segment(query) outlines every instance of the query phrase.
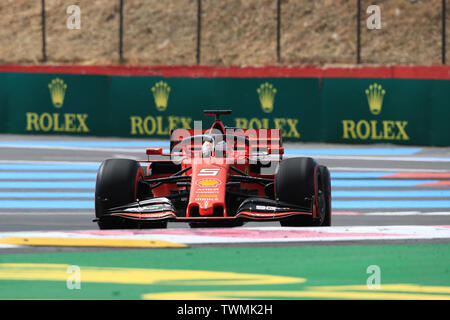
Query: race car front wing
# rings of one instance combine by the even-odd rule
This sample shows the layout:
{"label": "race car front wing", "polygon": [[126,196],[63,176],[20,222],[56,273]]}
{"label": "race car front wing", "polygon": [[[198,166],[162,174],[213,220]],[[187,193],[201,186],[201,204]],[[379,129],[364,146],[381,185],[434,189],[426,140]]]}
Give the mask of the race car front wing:
{"label": "race car front wing", "polygon": [[[159,220],[180,221],[190,222],[195,221],[201,221],[217,219],[236,220],[278,220],[295,215],[312,215],[314,209],[312,204],[310,208],[296,206],[279,201],[266,198],[255,197],[244,200],[235,212],[230,215],[221,217],[215,216],[202,216],[188,217],[175,208],[170,199],[163,197],[150,199],[141,201],[137,201],[123,206],[112,208],[108,210],[108,216],[115,216],[135,220],[142,220],[155,221]],[[310,202],[314,205],[314,200]]]}

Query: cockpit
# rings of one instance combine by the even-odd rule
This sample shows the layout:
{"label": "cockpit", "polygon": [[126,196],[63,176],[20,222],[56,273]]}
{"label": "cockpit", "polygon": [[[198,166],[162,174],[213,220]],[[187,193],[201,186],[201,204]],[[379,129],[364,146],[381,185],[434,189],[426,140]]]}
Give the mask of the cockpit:
{"label": "cockpit", "polygon": [[230,153],[233,149],[230,147],[226,141],[221,141],[214,143],[216,142],[205,141],[202,146],[202,157],[204,158],[215,157],[220,158],[224,158],[228,157]]}
{"label": "cockpit", "polygon": [[247,137],[227,134],[205,134],[201,135],[196,135],[188,137],[182,140],[178,146],[184,148],[187,153],[192,155],[195,153],[203,158],[212,158],[210,157],[223,158],[232,157],[235,151],[240,151],[245,152],[247,147],[249,146],[249,141]]}

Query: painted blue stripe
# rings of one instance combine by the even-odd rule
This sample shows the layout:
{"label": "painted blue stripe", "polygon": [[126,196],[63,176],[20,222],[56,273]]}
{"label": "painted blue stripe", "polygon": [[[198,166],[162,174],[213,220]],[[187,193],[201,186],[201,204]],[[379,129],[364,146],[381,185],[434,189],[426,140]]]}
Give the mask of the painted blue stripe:
{"label": "painted blue stripe", "polygon": [[409,200],[393,200],[385,201],[381,200],[343,201],[337,200],[332,202],[332,208],[337,209],[403,209],[429,208],[450,209],[450,200],[435,200],[431,201],[427,200],[417,200],[413,201]]}
{"label": "painted blue stripe", "polygon": [[0,189],[95,189],[95,181],[0,181]]}
{"label": "painted blue stripe", "polygon": [[394,179],[378,180],[354,180],[350,179],[346,180],[335,180],[337,179],[331,181],[332,187],[410,187],[415,186],[420,184],[437,182],[439,180],[398,180]]}
{"label": "painted blue stripe", "polygon": [[94,201],[80,200],[73,201],[67,200],[48,200],[44,201],[40,200],[19,200],[21,201],[13,200],[0,200],[0,208],[5,209],[94,209]]}
{"label": "painted blue stripe", "polygon": [[315,149],[303,149],[285,148],[285,153],[292,155],[302,155],[306,156],[311,155],[410,155],[414,154],[423,150],[422,148],[337,148]]}
{"label": "painted blue stripe", "polygon": [[94,192],[0,192],[0,198],[12,199],[13,198],[56,198],[54,199],[63,198],[87,198],[94,199]]}
{"label": "painted blue stripe", "polygon": [[97,171],[101,163],[83,164],[75,164],[53,163],[49,164],[29,163],[0,163],[0,170],[37,170],[41,171],[44,170],[65,170],[69,171],[71,170]]}
{"label": "painted blue stripe", "polygon": [[382,198],[411,197],[428,197],[432,198],[437,197],[441,198],[446,197],[450,197],[450,190],[366,190],[362,191],[344,190],[334,190],[331,197],[336,198],[350,197],[355,198],[363,197],[372,198]]}
{"label": "painted blue stripe", "polygon": [[89,173],[91,172],[0,172],[0,179],[10,179],[21,180],[28,179],[32,180],[49,179],[69,180],[70,179],[87,179],[96,180],[96,172]]}
{"label": "painted blue stripe", "polygon": [[377,178],[389,175],[394,174],[393,172],[346,172],[341,172],[337,171],[339,172],[331,172],[330,174],[332,179],[341,178]]}

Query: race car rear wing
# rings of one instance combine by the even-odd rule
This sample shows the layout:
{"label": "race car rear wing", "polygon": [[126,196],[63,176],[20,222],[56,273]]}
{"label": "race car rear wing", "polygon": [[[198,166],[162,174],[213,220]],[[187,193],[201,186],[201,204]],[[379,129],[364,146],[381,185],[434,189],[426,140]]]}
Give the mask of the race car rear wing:
{"label": "race car rear wing", "polygon": [[[259,151],[269,151],[269,148],[274,153],[278,150],[280,151],[276,153],[282,153],[282,137],[280,129],[246,129],[225,127],[225,135],[233,135],[246,137],[250,143],[250,152]],[[172,150],[175,145],[184,139],[190,136],[200,135],[210,130],[211,129],[175,129],[171,131],[170,140],[170,150]]]}

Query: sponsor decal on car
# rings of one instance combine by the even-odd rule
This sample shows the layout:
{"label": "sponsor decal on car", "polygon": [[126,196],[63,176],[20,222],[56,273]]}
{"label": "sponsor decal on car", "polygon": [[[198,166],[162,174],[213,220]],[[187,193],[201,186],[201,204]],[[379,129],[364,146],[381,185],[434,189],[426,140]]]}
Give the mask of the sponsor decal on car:
{"label": "sponsor decal on car", "polygon": [[221,181],[217,179],[213,178],[209,178],[207,179],[202,179],[198,181],[197,180],[197,185],[201,186],[202,187],[215,187],[220,185],[221,183]]}
{"label": "sponsor decal on car", "polygon": [[266,206],[256,205],[256,210],[271,211],[275,211],[279,208],[272,206]]}
{"label": "sponsor decal on car", "polygon": [[218,194],[216,193],[214,194],[196,194],[196,196],[194,200],[196,201],[213,200],[218,201]]}

